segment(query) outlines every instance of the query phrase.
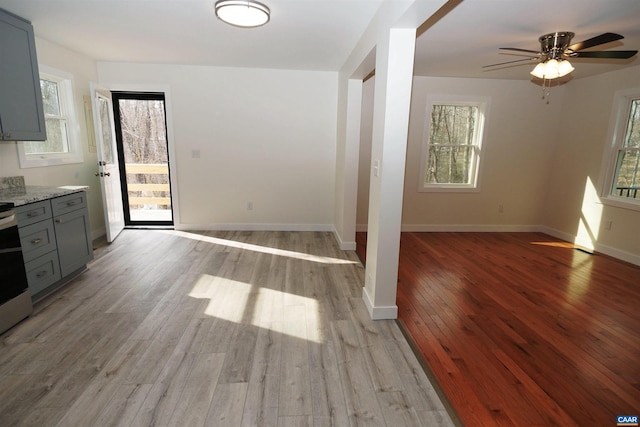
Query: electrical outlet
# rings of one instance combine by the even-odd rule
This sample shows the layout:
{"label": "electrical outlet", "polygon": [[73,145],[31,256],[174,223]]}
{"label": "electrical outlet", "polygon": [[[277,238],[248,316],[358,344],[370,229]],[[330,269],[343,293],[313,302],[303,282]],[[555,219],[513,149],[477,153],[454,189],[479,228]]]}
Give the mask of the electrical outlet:
{"label": "electrical outlet", "polygon": [[498,207],[498,213],[504,213],[504,206],[501,204],[499,204]]}
{"label": "electrical outlet", "polygon": [[247,204],[247,210],[253,210],[253,203],[252,201],[248,201]]}
{"label": "electrical outlet", "polygon": [[607,230],[611,230],[612,228],[612,221],[606,221],[605,223],[605,227],[603,227]]}
{"label": "electrical outlet", "polygon": [[199,149],[193,149],[192,152],[192,158],[200,158],[200,156],[201,154]]}

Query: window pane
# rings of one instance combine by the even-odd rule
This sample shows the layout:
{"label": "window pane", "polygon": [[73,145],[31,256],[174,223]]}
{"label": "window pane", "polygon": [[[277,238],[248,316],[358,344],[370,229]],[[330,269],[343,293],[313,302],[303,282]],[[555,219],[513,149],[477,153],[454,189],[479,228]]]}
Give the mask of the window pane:
{"label": "window pane", "polygon": [[467,145],[473,143],[475,124],[478,108],[474,106],[434,105],[432,111],[430,135],[430,144]]}
{"label": "window pane", "polygon": [[460,184],[466,184],[470,183],[470,166],[473,153],[473,148],[469,146],[452,147],[447,145],[447,147],[432,145],[429,151],[429,161],[426,180],[427,184],[445,183]]}
{"label": "window pane", "polygon": [[618,154],[616,173],[612,190],[612,195],[631,198],[640,199],[640,150],[620,150]]}
{"label": "window pane", "polygon": [[624,141],[623,146],[626,147],[636,148],[640,148],[640,98],[632,101],[631,105],[629,118]]}
{"label": "window pane", "polygon": [[470,105],[432,105],[429,139],[428,164],[425,179],[425,184],[471,184],[471,167],[475,162],[475,149],[474,151],[476,122],[478,114],[478,107]]}
{"label": "window pane", "polygon": [[33,155],[40,154],[65,153],[69,153],[69,145],[66,121],[67,120],[53,119],[46,118],[45,121],[47,137],[47,141],[36,141],[24,142],[25,154],[29,154]]}
{"label": "window pane", "polygon": [[40,82],[42,94],[44,110],[45,115],[49,115],[60,116],[60,106],[58,88],[58,84],[55,82],[41,79]]}

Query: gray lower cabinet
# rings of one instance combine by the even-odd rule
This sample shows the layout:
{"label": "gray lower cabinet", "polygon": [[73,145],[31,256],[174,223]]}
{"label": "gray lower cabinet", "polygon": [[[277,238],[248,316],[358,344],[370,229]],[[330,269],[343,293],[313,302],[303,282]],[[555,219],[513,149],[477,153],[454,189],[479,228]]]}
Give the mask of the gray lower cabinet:
{"label": "gray lower cabinet", "polygon": [[60,268],[62,276],[67,276],[77,270],[84,267],[93,257],[93,251],[91,239],[86,238],[90,235],[90,230],[87,212],[86,209],[80,209],[55,217],[54,222]]}
{"label": "gray lower cabinet", "polygon": [[34,301],[38,300],[67,281],[86,268],[86,264],[93,258],[93,253],[85,191],[17,207],[18,225],[30,292]]}

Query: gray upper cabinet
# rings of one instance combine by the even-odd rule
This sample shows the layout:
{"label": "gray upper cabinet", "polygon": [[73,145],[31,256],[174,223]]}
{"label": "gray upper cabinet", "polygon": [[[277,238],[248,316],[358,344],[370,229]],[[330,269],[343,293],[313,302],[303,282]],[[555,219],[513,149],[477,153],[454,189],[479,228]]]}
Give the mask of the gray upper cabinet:
{"label": "gray upper cabinet", "polygon": [[46,132],[33,28],[29,22],[0,9],[0,140],[11,140],[42,141],[46,140]]}

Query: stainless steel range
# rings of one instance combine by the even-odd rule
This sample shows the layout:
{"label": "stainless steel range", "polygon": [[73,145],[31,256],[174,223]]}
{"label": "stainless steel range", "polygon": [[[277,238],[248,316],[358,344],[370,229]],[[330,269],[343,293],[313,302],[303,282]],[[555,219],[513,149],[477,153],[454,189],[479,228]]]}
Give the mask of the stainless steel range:
{"label": "stainless steel range", "polygon": [[29,291],[17,223],[17,216],[13,210],[13,204],[0,203],[0,333],[4,332],[31,314],[33,310]]}

